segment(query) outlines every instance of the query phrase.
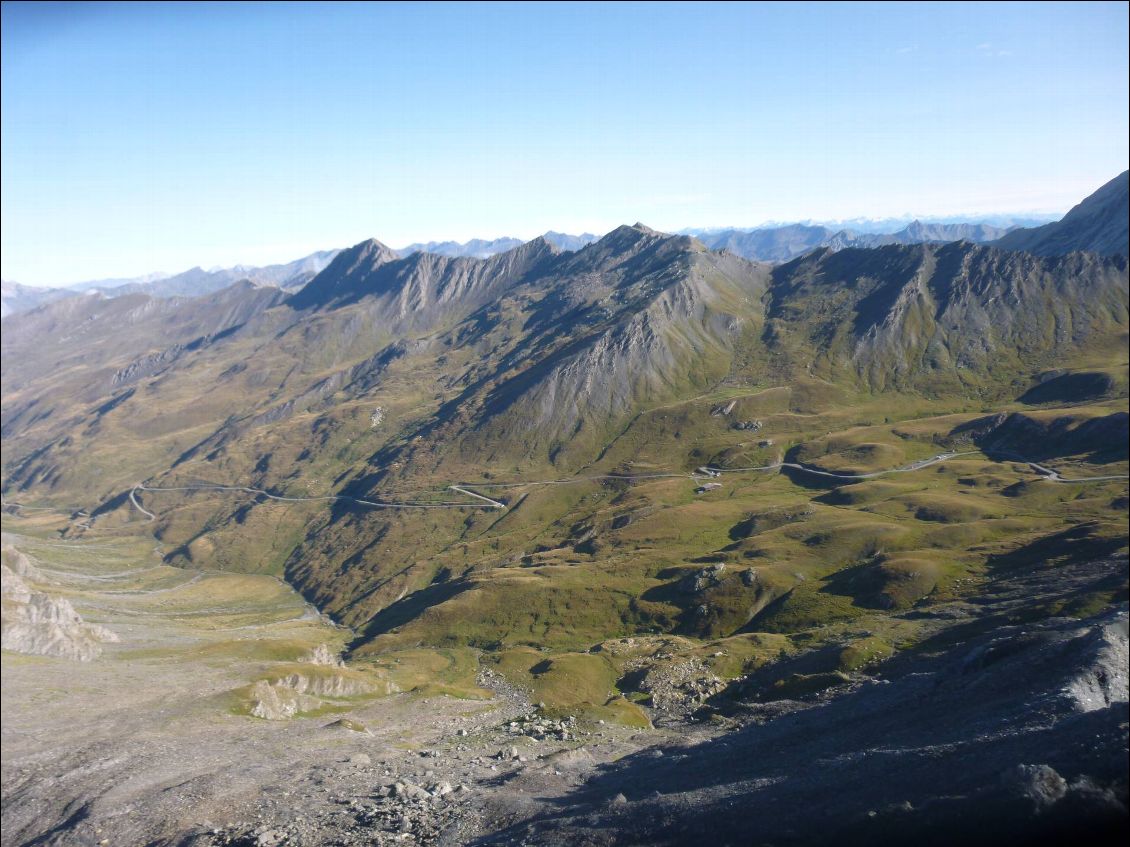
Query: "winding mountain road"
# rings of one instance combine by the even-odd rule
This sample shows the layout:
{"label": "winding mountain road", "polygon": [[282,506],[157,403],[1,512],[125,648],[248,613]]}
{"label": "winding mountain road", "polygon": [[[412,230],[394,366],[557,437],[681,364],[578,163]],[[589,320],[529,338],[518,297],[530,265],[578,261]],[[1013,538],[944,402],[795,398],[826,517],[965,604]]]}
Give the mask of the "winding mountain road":
{"label": "winding mountain road", "polygon": [[230,491],[241,492],[281,502],[309,502],[342,501],[373,508],[406,509],[463,508],[481,508],[506,509],[505,504],[456,485],[449,486],[450,489],[485,502],[486,506],[475,503],[440,502],[436,503],[371,501],[342,495],[329,495],[309,497],[296,497],[276,495],[264,490],[245,486],[200,485],[196,486],[161,487],[148,486],[143,483],[139,483],[130,490],[129,497],[132,504],[151,521],[156,521],[156,516],[141,505],[136,496],[138,491],[159,492],[220,491]]}
{"label": "winding mountain road", "polygon": [[[480,502],[395,502],[367,500],[341,495],[298,497],[276,495],[264,490],[245,486],[204,485],[171,487],[155,487],[139,483],[129,491],[130,503],[151,522],[157,520],[156,515],[145,508],[137,498],[139,492],[235,491],[282,502],[315,502],[340,501],[377,509],[487,509],[506,510],[507,504],[473,490],[485,488],[517,488],[530,486],[567,485],[585,482],[613,480],[628,481],[669,478],[682,478],[696,481],[729,473],[762,472],[789,469],[825,478],[850,482],[865,480],[892,474],[914,472],[962,456],[974,455],[981,451],[946,452],[896,468],[864,473],[835,473],[792,462],[779,462],[767,465],[732,468],[705,466],[691,473],[664,472],[643,474],[607,474],[573,477],[568,479],[469,483],[449,484],[448,489]],[[1109,475],[1066,479],[1053,470],[1037,463],[1015,457],[1017,461],[1025,462],[1033,471],[1049,482],[1070,484],[1130,479],[1130,475]]]}
{"label": "winding mountain road", "polygon": [[760,471],[787,468],[823,477],[848,481],[858,481],[896,473],[904,473],[920,470],[938,463],[960,456],[976,454],[981,451],[944,452],[928,459],[917,461],[901,467],[873,472],[845,474],[825,471],[798,463],[781,462],[770,465],[741,468],[722,468],[707,466],[706,470],[715,473],[729,473],[749,471]]}

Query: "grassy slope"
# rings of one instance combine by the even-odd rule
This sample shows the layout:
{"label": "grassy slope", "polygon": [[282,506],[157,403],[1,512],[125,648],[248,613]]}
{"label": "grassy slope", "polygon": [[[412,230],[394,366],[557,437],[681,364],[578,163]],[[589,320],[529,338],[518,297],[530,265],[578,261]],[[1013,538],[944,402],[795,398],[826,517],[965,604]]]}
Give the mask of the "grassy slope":
{"label": "grassy slope", "polygon": [[[175,563],[284,575],[320,606],[359,630],[355,653],[410,681],[474,692],[468,657],[485,648],[513,675],[560,708],[620,709],[615,674],[584,652],[610,639],[677,634],[686,654],[724,644],[718,672],[733,675],[764,659],[766,638],[776,653],[834,645],[848,670],[915,640],[916,623],[900,614],[976,593],[996,561],[1082,527],[1076,548],[1098,554],[1125,548],[1126,484],[1119,481],[1062,487],[1035,480],[1027,468],[974,455],[915,472],[844,486],[793,472],[725,475],[720,490],[697,496],[689,478],[483,489],[509,503],[508,511],[379,512],[312,505],[249,504],[244,495],[146,494],[145,502],[162,516],[156,529]],[[537,302],[506,298],[482,316],[474,344],[459,344],[459,326],[390,364],[375,388],[358,396],[339,390],[270,424],[248,424],[208,443],[161,478],[165,484],[252,482],[291,494],[319,494],[348,487],[375,498],[437,499],[448,483],[567,478],[572,474],[686,472],[706,463],[733,468],[795,459],[834,472],[876,471],[930,456],[949,444],[971,450],[953,431],[992,412],[1022,411],[1036,420],[1068,416],[1083,420],[1126,411],[1125,331],[1104,329],[1054,364],[1058,369],[1109,374],[1106,398],[1034,408],[1012,400],[1040,378],[1021,361],[1004,360],[995,381],[920,383],[919,389],[877,394],[845,364],[847,339],[838,328],[825,354],[814,360],[808,327],[750,324],[728,351],[708,350],[674,398],[650,399],[626,417],[592,425],[559,452],[531,453],[508,432],[475,430],[474,419],[490,388],[519,369],[489,374],[483,363],[512,353]],[[373,353],[343,315],[285,334],[268,361],[257,361],[250,342],[235,349],[258,368],[226,376],[232,350],[195,361],[171,392],[158,377],[127,402],[69,433],[74,440],[57,489],[117,492],[158,470],[217,430],[225,409],[242,395],[262,397],[261,382],[279,386],[256,410],[268,409]],[[1092,468],[1085,453],[1068,453],[1050,463],[1075,475],[1126,472],[1125,457]],[[1116,595],[1065,599],[1062,609],[1085,609]],[[368,416],[376,404],[386,409],[386,423],[372,430]],[[726,566],[687,590],[697,573],[720,564]],[[735,429],[734,422],[760,420],[760,430]],[[547,666],[525,662],[532,648]],[[906,322],[929,317],[908,309]],[[733,400],[730,415],[711,414]],[[121,511],[110,522],[137,519]]]}

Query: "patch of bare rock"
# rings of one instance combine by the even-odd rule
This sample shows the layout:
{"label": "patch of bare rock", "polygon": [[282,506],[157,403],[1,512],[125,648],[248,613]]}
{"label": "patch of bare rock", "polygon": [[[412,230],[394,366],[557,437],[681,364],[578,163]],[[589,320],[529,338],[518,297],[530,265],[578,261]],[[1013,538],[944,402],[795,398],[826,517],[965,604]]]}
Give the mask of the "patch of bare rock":
{"label": "patch of bare rock", "polygon": [[6,545],[3,550],[3,562],[0,566],[0,592],[2,596],[2,618],[0,628],[3,649],[26,654],[49,656],[80,661],[91,661],[101,654],[103,644],[120,641],[117,634],[102,626],[85,622],[67,599],[49,594],[29,583],[46,581],[44,577],[28,556],[12,547]]}

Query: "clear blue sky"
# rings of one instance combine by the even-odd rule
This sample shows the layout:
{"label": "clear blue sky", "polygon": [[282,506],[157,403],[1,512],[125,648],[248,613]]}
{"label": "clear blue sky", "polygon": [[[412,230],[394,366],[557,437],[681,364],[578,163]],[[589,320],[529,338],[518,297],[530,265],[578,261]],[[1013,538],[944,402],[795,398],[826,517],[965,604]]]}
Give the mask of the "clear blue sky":
{"label": "clear blue sky", "polygon": [[662,229],[789,220],[1063,210],[1128,166],[1128,8],[1126,4],[676,4],[585,5],[25,4],[4,2],[2,13],[2,277],[40,285],[221,264],[277,262],[374,236],[396,247],[417,240],[539,234],[548,229],[601,232],[636,219]]}

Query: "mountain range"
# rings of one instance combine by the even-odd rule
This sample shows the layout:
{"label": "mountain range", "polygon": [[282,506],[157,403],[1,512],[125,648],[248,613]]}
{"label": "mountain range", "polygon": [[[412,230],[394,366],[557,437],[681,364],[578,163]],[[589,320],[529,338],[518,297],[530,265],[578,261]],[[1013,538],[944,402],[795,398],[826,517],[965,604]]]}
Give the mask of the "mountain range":
{"label": "mountain range", "polygon": [[0,318],[20,312],[29,311],[44,304],[73,295],[73,292],[66,289],[37,287],[24,285],[14,282],[5,280],[0,283]]}
{"label": "mountain range", "polygon": [[[388,719],[375,700],[429,722],[438,703],[460,713],[447,740],[397,755],[399,773],[437,778],[428,808],[440,808],[440,776],[485,769],[484,826],[527,841],[524,820],[553,820],[543,843],[694,843],[706,828],[733,842],[749,834],[743,796],[774,809],[778,791],[835,796],[868,785],[836,820],[877,807],[885,830],[860,817],[858,844],[930,832],[947,844],[968,818],[1030,825],[1033,784],[1065,792],[1064,821],[1094,820],[1125,783],[1125,635],[1130,297],[1125,173],[1049,225],[1003,232],[987,226],[913,224],[886,236],[800,226],[697,237],[626,224],[583,244],[552,233],[521,243],[396,250],[375,239],[275,269],[232,269],[233,283],[198,296],[174,293],[221,280],[152,281],[122,292],[67,296],[3,318],[0,470],[6,520],[62,563],[55,571],[113,591],[69,617],[73,628],[106,623],[113,602],[147,602],[114,622],[127,650],[163,673],[215,665],[228,679],[188,698],[203,738],[222,726],[245,738],[244,720],[310,718],[304,738],[319,750],[312,796],[324,800],[326,738],[375,744],[356,714]],[[597,770],[585,748],[618,758],[622,739],[650,745],[659,726],[689,750]],[[827,832],[795,797],[772,833],[791,843],[820,844]],[[21,637],[5,644],[38,644],[30,588],[6,593],[5,622],[21,597]],[[193,658],[133,644],[140,623],[169,632]],[[370,817],[320,814],[316,827],[342,826],[371,841]],[[70,832],[70,800],[22,832]],[[128,546],[136,572],[109,560],[89,575],[71,566]],[[347,657],[294,638],[313,624],[330,631]],[[493,690],[518,705],[503,718],[476,711]],[[373,793],[369,754],[340,764]],[[781,782],[796,744],[818,765]],[[538,805],[546,786],[573,792],[571,808]],[[265,843],[261,818],[223,844]],[[558,777],[579,761],[590,781],[572,789]],[[379,802],[416,803],[400,781]],[[190,622],[212,633],[206,648],[186,636]],[[292,604],[276,609],[268,595],[283,588]],[[171,823],[168,838],[138,843],[188,843]],[[14,808],[41,811],[17,793]],[[647,808],[632,792],[648,784]]]}
{"label": "mountain range", "polygon": [[196,267],[179,274],[134,280],[118,280],[81,283],[69,287],[74,290],[84,292],[97,292],[105,296],[120,296],[126,294],[143,293],[158,297],[195,296],[217,291],[238,281],[245,280],[264,285],[270,285],[289,290],[297,290],[321,271],[338,254],[338,250],[327,250],[314,253],[289,263],[257,267],[239,265],[228,268],[205,269]]}
{"label": "mountain range", "polygon": [[[1079,252],[1067,236],[1056,238],[1062,255],[1035,255],[966,240],[933,244],[934,228],[914,227],[905,237],[932,237],[924,243],[821,246],[783,264],[756,263],[688,236],[669,236],[639,225],[621,227],[576,251],[564,251],[543,237],[484,259],[417,252],[405,256],[373,239],[337,253],[321,272],[295,292],[243,282],[206,296],[161,298],[148,294],[68,298],[4,321],[4,489],[6,496],[82,499],[88,508],[115,505],[138,479],[241,479],[259,486],[306,490],[322,479],[350,497],[377,499],[412,483],[495,464],[523,473],[564,473],[621,455],[647,411],[728,386],[791,385],[793,393],[959,398],[986,405],[1018,396],[1065,362],[1087,362],[1126,334],[1127,258]],[[389,557],[358,570],[354,555],[411,524],[407,519],[360,523],[354,514],[336,514],[288,556],[287,576],[331,612],[359,625],[405,586],[379,587],[406,563]],[[1060,228],[1111,215],[1109,185],[1067,215]],[[190,559],[200,528],[170,532]],[[373,406],[381,407],[383,424],[372,430],[368,422]]]}
{"label": "mountain range", "polygon": [[63,288],[33,287],[7,281],[3,283],[2,316],[34,309],[41,305],[68,297],[90,294],[110,298],[133,294],[144,294],[158,298],[196,296],[212,293],[244,280],[261,285],[273,286],[288,290],[297,290],[321,271],[340,251],[328,250],[314,253],[289,263],[257,267],[239,265],[229,268],[204,269],[197,267],[175,275],[155,274],[129,279],[108,279],[77,283]]}
{"label": "mountain range", "polygon": [[[688,229],[681,234],[693,235],[712,249],[724,249],[748,259],[766,262],[785,262],[818,247],[842,248],[966,240],[976,243],[991,243],[1013,230],[1019,231],[1015,238],[1023,238],[1018,227],[981,223],[913,221],[894,231],[879,231],[893,221],[869,222],[860,220],[856,229],[807,224],[791,224],[750,229]],[[210,293],[243,279],[296,291],[328,265],[338,251],[326,249],[285,264],[258,267],[241,265],[207,270],[197,267],[175,275],[156,273],[136,278],[108,279],[77,283],[64,287],[35,287],[8,281],[3,282],[2,316],[25,311],[80,292],[112,297],[141,292],[159,297],[194,296]],[[455,241],[414,243],[394,251],[400,256],[424,253],[454,257],[486,258],[518,247],[524,242],[510,236],[490,240],[474,239],[461,243]],[[550,231],[541,237],[561,250],[574,251],[599,239],[591,233],[572,235]],[[1025,249],[1019,241],[1013,241],[1014,249]],[[1107,248],[1098,244],[1099,253]]]}
{"label": "mountain range", "polygon": [[[440,242],[414,243],[396,251],[401,257],[420,252],[455,257],[487,258],[498,253],[505,252],[521,246],[523,240],[510,237],[503,237],[491,240],[475,239],[462,243],[451,241]],[[574,251],[594,241],[599,237],[588,233],[572,235],[550,231],[541,236],[549,243],[563,250]]]}
{"label": "mountain range", "polygon": [[711,249],[725,249],[744,257],[758,261],[785,262],[811,250],[823,247],[842,249],[850,247],[875,247],[890,244],[941,243],[965,240],[975,243],[984,243],[996,240],[1005,234],[1007,230],[983,224],[930,224],[914,221],[896,232],[877,234],[865,234],[843,229],[834,230],[824,226],[792,225],[782,227],[754,230],[724,230],[698,235],[699,239]]}

